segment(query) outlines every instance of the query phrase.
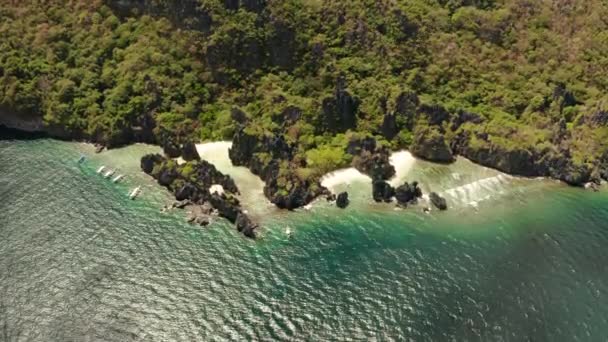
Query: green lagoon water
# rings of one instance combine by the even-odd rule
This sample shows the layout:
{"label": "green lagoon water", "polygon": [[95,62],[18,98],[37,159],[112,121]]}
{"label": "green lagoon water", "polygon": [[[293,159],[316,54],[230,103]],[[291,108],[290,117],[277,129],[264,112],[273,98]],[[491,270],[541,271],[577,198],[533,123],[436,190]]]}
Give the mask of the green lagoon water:
{"label": "green lagoon water", "polygon": [[[547,181],[510,178],[463,161],[449,167],[418,162],[406,177],[421,180],[423,187],[443,192],[453,206],[448,212],[425,214],[418,207],[397,211],[390,205],[369,205],[369,185],[354,183],[349,187],[354,203],[344,211],[319,201],[309,210],[286,213],[273,209],[261,198],[251,211],[263,225],[257,242],[242,238],[229,223],[219,220],[206,229],[185,223],[183,211],[160,213],[160,207],[171,200],[168,194],[138,170],[139,156],[158,148],[138,145],[93,156],[91,146],[44,139],[29,141],[0,141],[0,341],[217,341],[230,340],[291,341],[375,340],[450,341],[604,341],[608,335],[608,192],[591,193]],[[113,184],[94,173],[101,164],[116,167],[128,176],[124,183]],[[128,200],[128,190],[142,184],[144,194],[136,201]],[[82,167],[76,162],[81,152],[92,156]],[[284,232],[287,225],[295,232],[290,240]]]}

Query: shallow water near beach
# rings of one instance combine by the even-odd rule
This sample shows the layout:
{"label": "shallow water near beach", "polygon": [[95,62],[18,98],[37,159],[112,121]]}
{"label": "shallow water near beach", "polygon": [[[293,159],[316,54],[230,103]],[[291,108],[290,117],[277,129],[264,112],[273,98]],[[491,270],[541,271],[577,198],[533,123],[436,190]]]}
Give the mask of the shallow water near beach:
{"label": "shallow water near beach", "polygon": [[[405,180],[418,180],[425,191],[434,190],[445,196],[451,208],[446,212],[422,213],[424,203],[401,210],[371,202],[370,185],[364,181],[335,182],[335,188],[349,190],[353,203],[343,211],[321,199],[308,209],[289,213],[271,208],[260,193],[260,183],[249,184],[247,170],[231,170],[230,164],[218,165],[223,172],[233,171],[249,209],[263,226],[256,242],[244,238],[221,218],[206,228],[186,224],[183,211],[160,212],[160,208],[171,201],[170,195],[139,170],[139,156],[160,150],[156,146],[136,145],[93,156],[91,146],[45,139],[29,141],[0,141],[0,341],[100,341],[327,340],[501,341],[580,341],[603,340],[608,334],[608,192],[593,193],[570,188],[553,181],[515,178],[460,160],[449,166],[417,161],[404,163],[409,169],[402,175]],[[102,164],[126,175],[124,182],[114,184],[95,173]],[[135,202],[128,199],[128,191],[141,184],[143,193]],[[219,146],[212,154],[217,165],[227,160]],[[91,157],[82,166],[76,163],[81,152]],[[294,232],[290,239],[285,233],[286,226]]]}

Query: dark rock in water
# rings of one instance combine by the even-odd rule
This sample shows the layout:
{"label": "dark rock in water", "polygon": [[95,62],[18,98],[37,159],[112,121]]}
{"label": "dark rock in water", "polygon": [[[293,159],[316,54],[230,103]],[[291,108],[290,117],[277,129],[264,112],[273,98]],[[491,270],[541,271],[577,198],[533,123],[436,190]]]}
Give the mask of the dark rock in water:
{"label": "dark rock in water", "polygon": [[395,189],[389,184],[385,181],[381,180],[376,180],[372,182],[373,188],[372,192],[373,198],[376,202],[390,202],[395,194]]}
{"label": "dark rock in water", "polygon": [[454,157],[450,148],[444,139],[444,137],[437,129],[428,127],[416,131],[412,144],[410,147],[411,152],[416,156],[431,161],[445,163],[453,162]]}
{"label": "dark rock in water", "polygon": [[326,198],[327,201],[330,202],[336,201],[337,197],[335,194],[331,193],[327,195]]}
{"label": "dark rock in water", "polygon": [[340,208],[345,208],[347,207],[349,203],[348,194],[347,192],[343,192],[337,195],[336,206]]}
{"label": "dark rock in water", "polygon": [[242,211],[240,207],[240,202],[233,196],[222,194],[220,195],[216,193],[209,196],[209,201],[215,209],[216,208],[221,216],[226,218],[233,223],[235,223],[238,215]]}
{"label": "dark rock in water", "polygon": [[169,158],[176,158],[180,157],[181,153],[181,150],[178,144],[175,143],[169,139],[165,139],[163,143],[162,144],[163,151],[165,155]]}
{"label": "dark rock in water", "polygon": [[245,214],[241,212],[239,212],[236,219],[236,229],[247,237],[251,238],[255,238],[255,231],[258,226]]}
{"label": "dark rock in water", "polygon": [[395,196],[397,201],[400,205],[406,205],[415,202],[418,198],[422,197],[422,192],[417,183],[413,181],[411,185],[406,182],[404,184],[396,188],[395,192]]}
{"label": "dark rock in water", "polygon": [[182,157],[185,161],[200,160],[200,157],[193,142],[187,142],[183,144],[182,149],[182,154],[181,152]]}
{"label": "dark rock in water", "polygon": [[432,204],[440,210],[446,210],[447,208],[447,203],[445,199],[434,192],[429,193],[429,198]]}

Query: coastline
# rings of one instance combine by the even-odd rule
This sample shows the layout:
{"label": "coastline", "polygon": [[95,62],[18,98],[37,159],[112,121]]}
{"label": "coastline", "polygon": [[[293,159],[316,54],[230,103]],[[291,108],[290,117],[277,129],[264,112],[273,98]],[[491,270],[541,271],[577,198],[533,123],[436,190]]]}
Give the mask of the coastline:
{"label": "coastline", "polygon": [[[29,139],[50,138],[65,141],[76,141],[89,144],[95,144],[95,142],[77,137],[70,136],[65,132],[61,134],[44,126],[40,120],[24,120],[13,115],[8,114],[9,112],[0,108],[0,127],[1,131],[0,138],[19,139]],[[444,163],[435,163],[414,157],[409,150],[391,151],[390,162],[395,168],[396,174],[387,181],[391,185],[395,186],[405,179],[408,172],[420,161],[440,165]],[[333,191],[342,185],[347,185],[355,181],[371,181],[370,177],[351,167],[332,171],[322,176],[320,180],[322,184]],[[211,162],[218,161],[215,152],[229,149],[232,143],[228,141],[216,141],[212,142],[201,142],[196,144],[197,152]],[[472,159],[459,155],[458,157],[466,160],[476,165],[496,171],[512,177],[524,179],[551,179],[570,186],[582,188],[584,184],[572,184],[557,178],[545,175],[539,175],[529,176],[509,173],[495,167],[476,162]],[[263,189],[264,183],[261,178],[251,173],[259,182],[259,187]],[[123,147],[143,142],[133,141],[128,145],[119,147]],[[219,165],[219,169],[225,168],[227,165]],[[242,168],[248,170],[246,167],[238,166]],[[152,144],[159,147],[160,145]],[[237,167],[233,165],[229,167]]]}

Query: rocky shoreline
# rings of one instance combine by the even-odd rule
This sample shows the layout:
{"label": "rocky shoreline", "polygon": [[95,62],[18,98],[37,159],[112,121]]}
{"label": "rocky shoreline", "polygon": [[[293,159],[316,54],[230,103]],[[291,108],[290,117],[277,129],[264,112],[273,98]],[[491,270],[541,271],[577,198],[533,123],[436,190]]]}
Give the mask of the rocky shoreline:
{"label": "rocky shoreline", "polygon": [[[608,178],[608,156],[592,165],[579,165],[574,163],[567,150],[558,151],[548,148],[538,150],[507,149],[495,144],[484,134],[459,129],[462,125],[483,123],[485,119],[479,115],[462,111],[452,115],[441,106],[421,105],[415,94],[404,94],[399,97],[394,111],[387,112],[378,133],[390,140],[404,127],[414,130],[413,139],[409,149],[418,158],[441,163],[451,163],[458,154],[478,164],[510,174],[531,177],[543,176],[560,180],[570,185],[595,189],[602,179]],[[253,122],[246,113],[236,108],[232,109],[232,118],[238,125],[228,154],[234,166],[245,166],[265,182],[264,195],[279,208],[290,210],[305,206],[319,196],[337,197],[320,184],[320,175],[302,176],[308,168],[298,144],[287,138],[291,129],[302,119],[302,111],[296,106],[288,106],[276,116],[277,128],[269,131]],[[212,184],[193,185],[180,176],[181,171],[195,163],[198,171],[215,174],[213,165],[200,161],[193,142],[184,138],[176,139],[168,131],[156,137],[152,134],[153,122],[147,122],[145,129],[133,130],[132,134],[120,134],[126,138],[107,142],[102,136],[88,137],[99,149],[115,147],[134,142],[160,143],[166,156],[145,156],[142,160],[142,168],[175,194],[178,199],[187,199],[199,204],[210,203],[225,217],[239,226],[249,235],[253,235],[254,228],[245,227],[251,223],[244,219],[238,220],[238,214],[243,212],[234,195],[239,191],[228,186],[226,194],[202,196]],[[386,182],[396,173],[389,161],[390,149],[374,137],[352,134],[344,151],[352,158],[351,166],[372,179],[372,198],[378,202],[391,202],[394,198],[399,206],[406,206],[422,196],[416,182],[393,187]],[[9,138],[50,137],[62,139],[85,140],[82,135],[44,126],[40,120],[29,119],[23,120],[3,109],[0,113],[0,124],[8,126],[0,136]],[[333,113],[339,114],[337,119],[328,121],[327,130],[339,132],[356,124],[356,100],[338,83],[335,94],[323,100],[328,117]],[[448,206],[436,196],[428,197],[439,210]],[[189,163],[184,166],[172,165],[170,159],[180,157]],[[424,120],[428,124],[416,129],[413,122]],[[446,140],[447,128],[456,135]],[[342,196],[341,207],[348,204],[347,196]],[[161,165],[162,172],[155,172],[156,165]],[[181,188],[173,183],[180,179]]]}
{"label": "rocky shoreline", "polygon": [[178,202],[173,207],[187,208],[191,210],[190,222],[206,225],[210,222],[210,216],[216,214],[225,218],[234,224],[239,232],[250,238],[255,238],[258,225],[252,221],[241,207],[240,202],[236,197],[239,191],[233,179],[217,170],[214,165],[200,159],[196,150],[192,150],[186,146],[182,146],[182,151],[187,151],[191,154],[186,155],[182,152],[179,156],[191,159],[180,165],[174,160],[159,154],[153,154],[145,155],[141,160],[141,169],[147,174],[153,177],[161,185],[173,193]]}

